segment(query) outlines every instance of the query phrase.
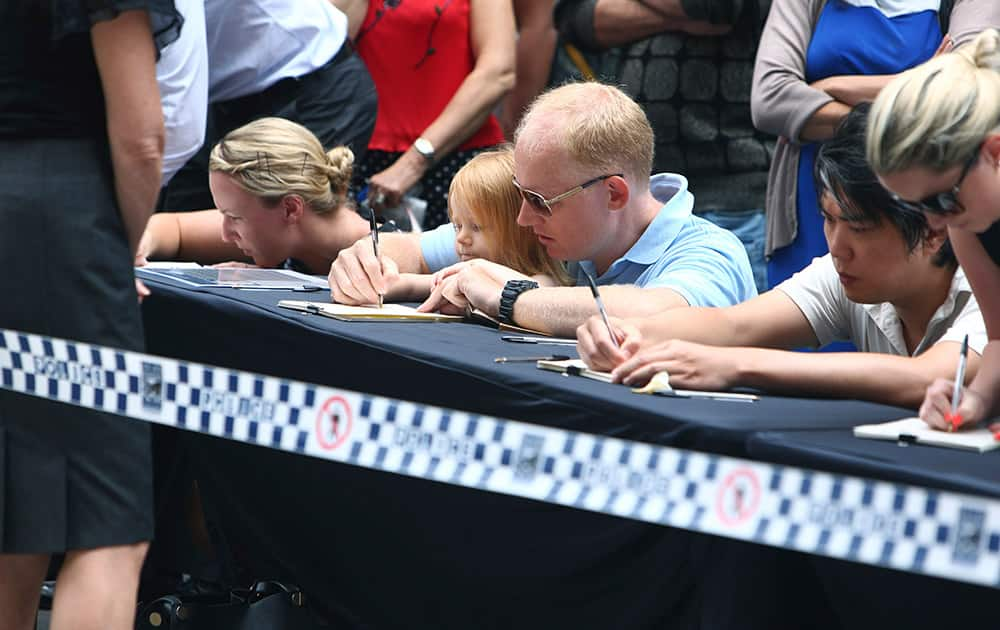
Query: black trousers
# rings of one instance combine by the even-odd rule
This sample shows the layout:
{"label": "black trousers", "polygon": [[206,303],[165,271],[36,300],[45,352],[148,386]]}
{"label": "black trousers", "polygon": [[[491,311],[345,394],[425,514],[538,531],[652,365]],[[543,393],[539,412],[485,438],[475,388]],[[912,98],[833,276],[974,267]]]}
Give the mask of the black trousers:
{"label": "black trousers", "polygon": [[374,84],[362,60],[354,53],[350,43],[345,43],[341,50],[323,66],[302,77],[285,79],[260,92],[231,100],[210,104],[205,142],[201,150],[186,163],[162,192],[158,204],[160,210],[179,211],[198,210],[215,207],[208,187],[208,157],[213,146],[230,131],[261,117],[274,116],[285,118],[301,124],[314,133],[327,150],[345,144],[354,152],[357,163],[363,159],[374,128],[377,109],[377,98]]}

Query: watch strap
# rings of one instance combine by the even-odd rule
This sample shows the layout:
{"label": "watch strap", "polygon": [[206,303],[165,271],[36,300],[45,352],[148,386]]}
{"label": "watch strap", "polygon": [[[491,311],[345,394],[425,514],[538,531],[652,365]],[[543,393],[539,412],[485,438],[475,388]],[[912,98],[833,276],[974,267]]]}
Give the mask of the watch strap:
{"label": "watch strap", "polygon": [[536,281],[516,279],[507,281],[501,293],[501,297],[498,312],[498,318],[501,323],[512,325],[515,324],[513,317],[514,303],[523,292],[540,287]]}

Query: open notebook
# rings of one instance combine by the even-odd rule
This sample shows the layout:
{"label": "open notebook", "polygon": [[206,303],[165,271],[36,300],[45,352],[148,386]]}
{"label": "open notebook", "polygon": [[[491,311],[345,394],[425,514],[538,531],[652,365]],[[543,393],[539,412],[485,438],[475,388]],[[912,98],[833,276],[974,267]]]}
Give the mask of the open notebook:
{"label": "open notebook", "polygon": [[[636,393],[647,393],[665,396],[689,398],[701,398],[739,402],[752,402],[758,400],[758,396],[751,394],[674,389],[670,386],[665,372],[661,372],[651,382],[650,386],[631,390]],[[580,358],[560,361],[542,360],[537,361],[538,368],[570,375],[579,376],[608,383],[612,382],[611,374],[607,372],[591,370]]]}
{"label": "open notebook", "polygon": [[970,428],[963,428],[955,432],[949,432],[933,429],[916,416],[886,423],[855,426],[853,430],[855,437],[888,440],[983,452],[1000,447],[1000,442],[986,427]]}
{"label": "open notebook", "polygon": [[381,309],[376,305],[352,306],[326,302],[318,302],[291,300],[282,300],[277,305],[281,307],[320,315],[344,321],[400,321],[423,322],[451,322],[464,320],[463,316],[418,312],[415,308],[398,304],[385,304]]}
{"label": "open notebook", "polygon": [[327,302],[288,300],[280,300],[277,306],[300,311],[313,313],[344,321],[445,322],[470,321],[482,324],[504,331],[546,336],[547,333],[500,323],[498,320],[478,310],[474,311],[467,317],[437,313],[418,312],[415,308],[399,304],[387,303],[381,309],[375,305],[351,306]]}

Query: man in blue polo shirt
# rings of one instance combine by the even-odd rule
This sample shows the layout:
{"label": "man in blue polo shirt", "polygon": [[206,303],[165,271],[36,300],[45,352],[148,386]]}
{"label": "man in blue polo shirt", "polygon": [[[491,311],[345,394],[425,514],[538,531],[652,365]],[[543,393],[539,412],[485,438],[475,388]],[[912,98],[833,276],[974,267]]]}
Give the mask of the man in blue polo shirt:
{"label": "man in blue polo shirt", "polygon": [[[515,138],[515,183],[524,198],[517,223],[531,229],[552,257],[571,262],[570,271],[581,287],[539,287],[521,273],[482,259],[454,264],[421,309],[457,312],[474,307],[509,323],[558,335],[573,336],[576,327],[596,311],[595,301],[586,285],[584,270],[594,276],[609,314],[653,314],[677,306],[716,306],[736,304],[757,294],[745,250],[736,236],[692,214],[694,200],[683,176],[668,174],[649,176],[653,152],[653,132],[642,109],[618,88],[594,83],[577,83],[556,88],[538,99],[524,117]],[[383,240],[383,267],[376,263],[366,240],[340,253],[330,274],[333,298],[342,303],[370,302],[395,277],[397,264],[405,271],[430,271],[455,262],[453,230],[441,228],[418,238],[411,236]]]}

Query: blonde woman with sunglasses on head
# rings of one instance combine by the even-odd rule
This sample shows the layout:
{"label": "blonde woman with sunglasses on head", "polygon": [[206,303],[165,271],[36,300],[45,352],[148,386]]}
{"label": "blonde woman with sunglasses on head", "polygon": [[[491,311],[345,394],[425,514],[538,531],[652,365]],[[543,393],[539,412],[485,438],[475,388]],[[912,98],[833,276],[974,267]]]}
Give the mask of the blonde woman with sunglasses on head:
{"label": "blonde woman with sunglasses on head", "polygon": [[[883,89],[873,107],[868,130],[868,159],[882,182],[900,201],[925,213],[931,226],[946,226],[958,260],[964,269],[981,308],[991,340],[985,350],[978,376],[961,391],[957,410],[958,424],[975,424],[996,413],[1000,386],[1000,343],[994,340],[1000,335],[1000,125],[1000,33],[990,28],[966,45],[903,74]],[[940,429],[952,429],[951,412],[953,383],[941,378],[928,388],[920,413],[927,424]]]}

